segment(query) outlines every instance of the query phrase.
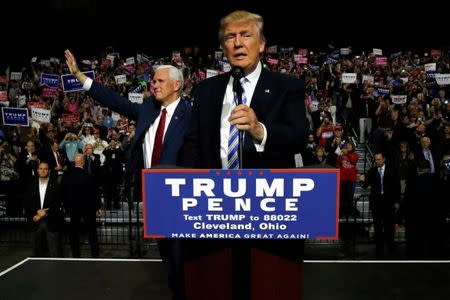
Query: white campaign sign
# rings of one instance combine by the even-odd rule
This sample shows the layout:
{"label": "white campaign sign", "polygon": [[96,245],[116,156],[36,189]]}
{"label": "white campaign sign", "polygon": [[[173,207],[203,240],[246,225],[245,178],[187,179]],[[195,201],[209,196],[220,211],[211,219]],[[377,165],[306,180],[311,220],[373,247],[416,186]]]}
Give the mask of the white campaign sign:
{"label": "white campaign sign", "polygon": [[390,96],[392,97],[392,102],[395,104],[403,104],[407,102],[407,96],[405,95],[394,95]]}
{"label": "white campaign sign", "polygon": [[354,83],[356,81],[357,75],[356,73],[343,73],[342,76],[342,82],[345,83]]}
{"label": "white campaign sign", "polygon": [[206,78],[208,78],[216,76],[219,74],[218,71],[209,69],[207,69],[206,76]]}
{"label": "white campaign sign", "polygon": [[126,75],[122,74],[123,75],[117,75],[115,76],[115,80],[116,84],[122,84],[126,82]]}
{"label": "white campaign sign", "polygon": [[34,107],[31,110],[31,114],[32,118],[36,121],[45,123],[49,123],[51,119],[51,114],[50,110],[42,108]]}
{"label": "white campaign sign", "polygon": [[435,71],[436,69],[436,63],[429,63],[424,65],[425,72],[431,71]]}
{"label": "white campaign sign", "polygon": [[446,85],[450,84],[450,74],[435,74],[435,78],[436,82],[440,85]]}
{"label": "white campaign sign", "polygon": [[382,53],[382,49],[374,48],[373,49],[373,54],[376,55],[380,55],[381,57]]}
{"label": "white campaign sign", "polygon": [[142,103],[143,101],[143,93],[129,93],[128,96],[128,98],[131,102],[136,103]]}

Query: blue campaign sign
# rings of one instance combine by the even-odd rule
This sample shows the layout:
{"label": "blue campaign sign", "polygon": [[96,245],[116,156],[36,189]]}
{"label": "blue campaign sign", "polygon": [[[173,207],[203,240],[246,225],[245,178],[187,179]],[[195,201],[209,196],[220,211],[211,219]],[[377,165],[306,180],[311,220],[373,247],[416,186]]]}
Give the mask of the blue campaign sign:
{"label": "blue campaign sign", "polygon": [[195,238],[279,239],[338,239],[339,169],[233,170],[218,170],[154,169],[156,170],[142,170],[144,211],[144,237]]}
{"label": "blue campaign sign", "polygon": [[41,85],[44,85],[50,88],[58,88],[59,86],[59,75],[53,74],[48,74],[42,73],[41,76]]}
{"label": "blue campaign sign", "polygon": [[5,125],[9,125],[14,126],[18,125],[25,126],[29,126],[28,112],[28,108],[18,108],[2,107],[2,111],[3,123]]}
{"label": "blue campaign sign", "polygon": [[[82,90],[83,84],[80,83],[74,76],[70,74],[65,74],[67,75],[61,75],[61,79],[63,87],[64,92],[72,92]],[[85,71],[87,72],[83,72],[86,76],[94,80],[95,78],[94,71]]]}

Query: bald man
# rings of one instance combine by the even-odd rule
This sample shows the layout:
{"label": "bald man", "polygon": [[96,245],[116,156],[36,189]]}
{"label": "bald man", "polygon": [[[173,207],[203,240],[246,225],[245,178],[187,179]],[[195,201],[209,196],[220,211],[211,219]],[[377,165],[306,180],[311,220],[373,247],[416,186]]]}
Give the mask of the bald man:
{"label": "bald man", "polygon": [[91,251],[91,256],[95,258],[99,256],[99,250],[96,226],[96,217],[101,216],[100,204],[100,199],[98,191],[98,187],[93,178],[84,168],[85,162],[84,154],[76,154],[74,158],[74,167],[65,173],[62,181],[64,205],[70,216],[70,238],[73,257],[80,257],[80,242],[81,218],[86,224]]}

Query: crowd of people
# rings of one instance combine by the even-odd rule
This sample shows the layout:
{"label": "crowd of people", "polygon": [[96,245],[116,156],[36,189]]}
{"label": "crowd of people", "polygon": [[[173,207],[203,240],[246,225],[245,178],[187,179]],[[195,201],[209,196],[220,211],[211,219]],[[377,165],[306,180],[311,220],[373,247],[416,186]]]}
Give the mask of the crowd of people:
{"label": "crowd of people", "polygon": [[[418,219],[429,217],[443,225],[448,214],[448,202],[450,163],[450,95],[449,84],[435,81],[436,74],[450,74],[450,55],[440,50],[419,54],[408,51],[387,54],[358,52],[353,54],[351,48],[339,49],[330,48],[323,53],[312,49],[266,47],[262,62],[265,69],[303,79],[306,83],[305,104],[309,126],[309,134],[301,152],[303,166],[327,165],[341,169],[341,215],[351,215],[355,188],[359,178],[356,166],[359,158],[354,141],[363,145],[369,144],[374,149],[376,162],[379,154],[395,172],[393,180],[398,181],[399,192],[379,214],[389,215],[388,221],[381,219],[382,226],[377,226],[376,231],[385,233],[397,222],[412,224],[410,228],[417,228]],[[40,107],[50,111],[51,117],[49,123],[32,120],[29,127],[1,125],[0,134],[1,187],[7,198],[6,215],[21,216],[27,209],[27,198],[20,191],[39,177],[42,162],[46,162],[50,177],[64,183],[64,175],[77,166],[77,157],[82,154],[84,171],[94,178],[104,197],[103,209],[119,209],[121,204],[118,189],[126,173],[130,171],[130,155],[132,141],[135,137],[136,121],[99,104],[86,91],[64,92],[60,85],[48,94],[48,87],[42,83],[41,74],[61,75],[70,73],[67,64],[56,59],[36,59],[21,71],[21,79],[1,78],[0,91],[6,91],[6,98],[0,101],[3,107]],[[207,77],[229,71],[229,64],[221,51],[203,56],[199,49],[189,48],[172,52],[172,57],[158,59],[142,54],[126,60],[111,49],[106,49],[102,54],[80,60],[80,71],[95,71],[94,81],[112,89],[117,95],[127,98],[130,93],[139,94],[145,99],[154,93],[156,83],[152,79],[159,65],[172,65],[179,69],[185,78],[180,96],[191,104],[197,100],[193,95],[201,82]],[[435,199],[411,199],[412,182],[417,183],[418,174],[423,172],[432,174],[433,181],[438,183]],[[356,73],[354,80],[349,82],[343,79],[348,73]],[[394,219],[394,210],[403,212],[403,219]],[[117,75],[125,75],[126,80],[118,81]],[[421,232],[421,236],[430,236],[429,232]],[[428,161],[429,167],[424,166],[421,161]],[[99,203],[93,213],[100,209]]]}

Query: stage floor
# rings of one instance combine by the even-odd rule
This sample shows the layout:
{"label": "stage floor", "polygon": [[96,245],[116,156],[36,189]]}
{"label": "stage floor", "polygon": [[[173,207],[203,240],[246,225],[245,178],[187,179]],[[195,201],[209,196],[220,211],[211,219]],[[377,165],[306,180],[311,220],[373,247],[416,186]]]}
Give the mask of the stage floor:
{"label": "stage floor", "polygon": [[[0,300],[21,299],[45,300],[74,299],[137,300],[141,299],[170,300],[170,293],[167,287],[163,266],[160,260],[78,259],[50,259],[28,258],[0,273]],[[303,300],[342,299],[386,300],[450,299],[450,261],[304,261]]]}

